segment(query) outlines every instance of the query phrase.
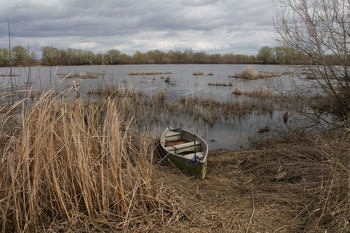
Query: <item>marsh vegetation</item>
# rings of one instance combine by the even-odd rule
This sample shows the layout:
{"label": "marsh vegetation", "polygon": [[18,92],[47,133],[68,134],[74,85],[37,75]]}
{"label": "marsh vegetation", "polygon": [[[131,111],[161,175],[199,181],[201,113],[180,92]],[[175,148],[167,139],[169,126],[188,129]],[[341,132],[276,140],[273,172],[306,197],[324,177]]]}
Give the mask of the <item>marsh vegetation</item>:
{"label": "marsh vegetation", "polygon": [[84,231],[93,229],[101,231],[122,229],[151,224],[155,221],[164,220],[163,224],[170,222],[174,211],[170,200],[159,197],[163,194],[160,187],[153,184],[153,152],[155,144],[151,137],[130,128],[132,118],[126,115],[126,105],[121,105],[112,99],[101,102],[89,103],[84,102],[80,99],[67,99],[48,91],[30,104],[26,99],[1,115],[2,126],[1,149],[2,153],[0,167],[2,178],[0,182],[0,190],[1,227],[3,232],[10,231],[14,232],[59,231],[63,230]]}
{"label": "marsh vegetation", "polygon": [[[77,96],[72,88],[62,93],[56,93],[51,90],[33,98],[25,98],[13,104],[8,103],[1,113],[1,145],[2,155],[0,170],[3,175],[0,183],[2,231],[98,231],[111,232],[116,230],[141,231],[147,230],[163,231],[182,230],[186,231],[203,230],[210,231],[238,229],[256,231],[267,231],[278,228],[289,231],[332,229],[345,229],[350,205],[347,195],[348,181],[348,155],[349,131],[335,131],[319,135],[298,132],[282,138],[259,141],[253,150],[223,151],[211,151],[209,158],[210,168],[207,179],[200,181],[187,176],[161,160],[155,152],[156,141],[149,129],[150,122],[162,121],[161,115],[187,116],[210,125],[221,119],[226,120],[243,117],[253,113],[264,114],[274,110],[274,105],[263,98],[258,101],[244,101],[240,103],[223,103],[212,98],[182,97],[175,101],[168,100],[165,91],[159,91],[152,95],[146,95],[131,87],[110,86],[106,89],[92,90],[90,94],[99,98],[87,101]],[[271,130],[267,127],[257,133]],[[194,208],[193,202],[199,203]]]}
{"label": "marsh vegetation", "polygon": [[[296,127],[290,122],[298,120],[292,113],[298,109],[305,112],[310,109],[304,103],[310,100],[318,107],[322,98],[314,96],[294,96],[291,100],[288,93],[276,94],[275,90],[262,85],[265,79],[246,81],[228,79],[226,73],[219,77],[193,77],[189,70],[186,77],[178,78],[176,71],[169,74],[169,83],[165,83],[166,78],[160,76],[121,78],[119,83],[110,81],[108,67],[104,67],[105,75],[96,79],[58,80],[70,89],[60,91],[58,87],[46,91],[36,92],[30,91],[2,92],[1,127],[1,155],[0,172],[4,175],[0,182],[0,216],[2,220],[2,231],[36,231],[40,232],[57,231],[89,231],[112,232],[117,230],[166,232],[171,231],[271,231],[277,228],[287,232],[294,231],[332,229],[347,229],[346,221],[350,204],[347,196],[348,176],[347,144],[349,140],[349,132],[345,130],[319,134],[301,127]],[[251,141],[248,148],[231,151],[210,150],[208,175],[205,180],[199,181],[177,170],[155,153],[157,142],[157,129],[170,125],[214,129],[219,126],[231,132],[239,124],[243,124],[242,131],[254,131],[259,141]],[[242,122],[252,117],[282,120],[282,115],[286,110],[291,114],[283,131],[281,125],[274,122],[268,125],[264,123],[251,128]],[[212,146],[226,138],[233,144],[235,139],[230,135],[220,134],[207,140]],[[232,86],[208,85],[214,79],[218,84],[232,82]],[[190,92],[180,95],[182,88],[197,89],[196,93]],[[200,88],[211,91],[211,95],[202,94]],[[248,83],[254,83],[250,89],[245,88]],[[238,134],[240,141],[247,140]],[[209,73],[213,66],[204,72]],[[226,100],[223,93],[229,94]]]}
{"label": "marsh vegetation", "polygon": [[270,78],[279,76],[283,75],[281,73],[273,72],[260,71],[256,71],[250,66],[246,66],[241,72],[231,76],[230,77],[243,79],[250,80],[262,79],[266,78]]}
{"label": "marsh vegetation", "polygon": [[[0,226],[1,232],[148,232],[350,232],[350,149],[350,109],[348,55],[349,2],[344,0],[302,0],[298,1],[282,0],[279,5],[275,26],[284,47],[273,49],[262,47],[254,61],[270,63],[276,60],[290,64],[304,64],[302,75],[288,75],[275,67],[265,67],[260,73],[256,67],[228,66],[201,66],[201,73],[196,72],[199,67],[181,66],[181,72],[167,65],[159,72],[125,72],[115,81],[117,75],[124,67],[117,67],[118,73],[110,67],[71,67],[57,67],[53,75],[51,67],[43,80],[39,70],[34,80],[30,71],[15,77],[7,70],[1,70],[2,78],[0,96]],[[176,169],[157,153],[157,129],[170,125],[197,129],[210,128],[210,135],[221,133],[207,143],[215,143],[228,140],[230,145],[238,141],[250,141],[248,147],[231,150],[211,150],[208,159],[208,173],[205,180],[196,180]],[[145,54],[138,52],[131,58],[114,49],[108,52],[109,61],[104,61],[104,56],[76,50],[62,51],[52,47],[44,47],[42,63],[47,65],[70,64],[92,64],[91,59],[105,64],[136,63],[165,63],[169,62],[220,63],[237,59],[234,55],[215,56],[191,51],[163,53],[159,51],[151,51]],[[10,53],[1,50],[0,65],[11,64]],[[55,75],[58,68],[66,69],[64,74],[79,74],[62,80]],[[254,131],[257,140],[240,135],[232,137],[239,131]],[[291,84],[274,89],[268,87],[267,80],[284,84],[291,80]],[[170,69],[172,77],[136,77],[125,79],[128,75],[156,75],[169,74]],[[83,73],[98,73],[100,68],[104,76],[85,80]],[[19,55],[16,65],[26,64]],[[35,57],[31,56],[26,61],[31,65]],[[258,120],[267,116],[267,120],[261,124]],[[232,87],[226,88],[229,76]],[[253,123],[247,125],[247,119],[254,119]],[[13,52],[24,51],[18,46]]]}
{"label": "marsh vegetation", "polygon": [[201,71],[199,71],[191,73],[194,75],[192,76],[213,76],[213,73],[209,72],[211,73],[205,73]]}
{"label": "marsh vegetation", "polygon": [[282,96],[278,94],[275,94],[270,90],[266,88],[257,88],[250,91],[244,91],[238,86],[237,86],[233,88],[232,94],[240,96],[240,95],[244,95],[249,97],[264,98],[270,98],[277,97],[275,98],[282,97]]}
{"label": "marsh vegetation", "polygon": [[171,74],[171,72],[155,72],[149,71],[151,72],[129,72],[128,75],[139,75],[137,76],[142,75],[156,75],[167,74]]}
{"label": "marsh vegetation", "polygon": [[100,74],[92,73],[80,72],[78,73],[72,73],[66,74],[62,73],[58,75],[61,75],[63,78],[64,79],[78,78],[85,79],[94,78],[98,78],[98,75]]}

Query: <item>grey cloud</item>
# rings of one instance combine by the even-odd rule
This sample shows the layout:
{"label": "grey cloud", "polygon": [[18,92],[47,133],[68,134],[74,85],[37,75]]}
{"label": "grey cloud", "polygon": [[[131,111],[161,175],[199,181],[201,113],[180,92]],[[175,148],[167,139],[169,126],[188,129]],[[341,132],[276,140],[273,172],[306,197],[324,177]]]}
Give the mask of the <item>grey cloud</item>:
{"label": "grey cloud", "polygon": [[[136,50],[151,45],[150,41],[159,41],[159,48],[165,48],[173,46],[177,49],[183,48],[183,42],[190,41],[193,46],[205,45],[204,41],[218,48],[220,43],[230,46],[230,40],[234,40],[240,37],[258,41],[254,36],[254,32],[272,30],[272,19],[273,13],[272,0],[254,0],[250,1],[230,0],[149,0],[145,1],[137,0],[126,1],[122,0],[113,1],[107,0],[63,0],[59,1],[47,0],[16,1],[0,0],[0,2],[5,1],[0,9],[0,15],[10,18],[13,37],[32,39],[38,43],[54,43],[58,41],[53,38],[59,38],[60,45],[68,47],[78,42],[96,42],[99,48],[93,48],[97,50],[103,47],[121,47],[127,50]],[[6,17],[0,23],[0,37],[6,37],[7,33]],[[4,47],[4,42],[0,42],[0,47]]]}

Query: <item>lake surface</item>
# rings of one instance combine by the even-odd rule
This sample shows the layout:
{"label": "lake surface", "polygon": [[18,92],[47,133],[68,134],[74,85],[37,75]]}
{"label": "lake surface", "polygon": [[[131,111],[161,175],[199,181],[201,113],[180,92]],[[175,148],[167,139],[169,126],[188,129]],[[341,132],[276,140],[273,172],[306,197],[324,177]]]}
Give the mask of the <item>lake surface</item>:
{"label": "lake surface", "polygon": [[[229,77],[242,71],[247,65],[119,65],[115,66],[87,66],[39,67],[13,67],[13,72],[19,76],[12,77],[0,76],[0,86],[9,88],[11,86],[17,89],[31,88],[40,90],[44,90],[52,87],[58,90],[63,90],[72,86],[74,81],[79,87],[79,91],[84,95],[91,89],[107,87],[111,85],[128,86],[147,95],[152,95],[160,91],[165,91],[167,101],[173,101],[180,97],[193,96],[216,99],[222,102],[239,101],[247,99],[247,97],[234,95],[232,93],[233,88],[238,88],[243,91],[251,91],[260,88],[268,89],[277,93],[287,93],[292,91],[297,87],[307,88],[311,91],[312,82],[307,82],[297,77],[286,75],[273,78],[248,81]],[[256,132],[262,128],[269,128],[278,133],[287,129],[282,118],[283,110],[279,109],[269,114],[254,114],[241,118],[235,118],[229,122],[221,120],[212,125],[206,125],[195,121],[191,119],[174,117],[171,121],[163,122],[153,126],[148,129],[155,137],[159,136],[162,130],[169,124],[174,127],[181,127],[192,131],[200,135],[208,142],[210,149],[237,149],[243,147],[248,147],[251,139],[264,137]],[[280,72],[286,72],[286,67],[274,65],[251,65],[255,71]],[[99,74],[96,79],[83,79],[77,78],[62,80],[63,75],[82,73],[80,72]],[[162,72],[165,74],[153,75],[128,75],[132,72]],[[0,74],[10,74],[10,68],[0,68]],[[193,76],[193,72],[200,72],[213,75]],[[294,122],[300,123],[305,120],[294,116]],[[228,84],[233,86],[212,86],[208,84]],[[92,97],[86,95],[87,99]],[[165,82],[166,78],[170,82]]]}

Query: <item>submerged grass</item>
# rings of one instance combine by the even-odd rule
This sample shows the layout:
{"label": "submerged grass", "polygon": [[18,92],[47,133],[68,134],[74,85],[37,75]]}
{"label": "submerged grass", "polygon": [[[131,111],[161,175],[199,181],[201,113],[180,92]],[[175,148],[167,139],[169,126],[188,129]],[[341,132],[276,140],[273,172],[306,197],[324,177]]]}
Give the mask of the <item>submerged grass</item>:
{"label": "submerged grass", "polygon": [[271,101],[264,99],[252,101],[232,102],[225,102],[219,101],[212,97],[204,97],[188,96],[179,98],[173,101],[169,101],[164,90],[159,91],[150,96],[137,92],[133,87],[123,88],[114,86],[110,86],[105,89],[100,89],[90,90],[90,94],[102,96],[107,96],[114,98],[124,106],[126,106],[124,115],[131,117],[131,112],[137,123],[138,122],[145,122],[145,118],[148,123],[154,122],[155,123],[164,121],[160,118],[165,116],[168,120],[173,116],[179,116],[188,117],[195,121],[201,121],[207,124],[212,125],[221,120],[228,121],[238,117],[245,117],[252,113],[257,114],[271,114],[275,107]]}
{"label": "submerged grass", "polygon": [[209,97],[205,98],[193,97],[183,97],[178,100],[181,109],[191,116],[195,119],[202,119],[206,123],[212,125],[221,119],[228,121],[237,117],[245,117],[252,113],[259,114],[270,114],[274,109],[273,103],[266,101],[253,101],[231,102],[221,102]]}

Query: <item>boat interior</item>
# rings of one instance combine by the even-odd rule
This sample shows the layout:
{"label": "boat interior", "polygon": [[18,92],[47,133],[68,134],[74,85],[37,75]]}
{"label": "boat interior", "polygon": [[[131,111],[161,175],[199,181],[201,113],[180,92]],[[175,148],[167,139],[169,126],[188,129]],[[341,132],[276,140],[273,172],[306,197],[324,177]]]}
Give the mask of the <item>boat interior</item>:
{"label": "boat interior", "polygon": [[199,141],[191,135],[185,132],[181,131],[169,131],[166,135],[165,140],[163,145],[165,146],[165,150],[174,154],[180,155],[186,158],[190,159],[194,158],[194,156],[200,157],[204,157],[202,153],[199,153],[203,150],[202,147],[201,142]]}

